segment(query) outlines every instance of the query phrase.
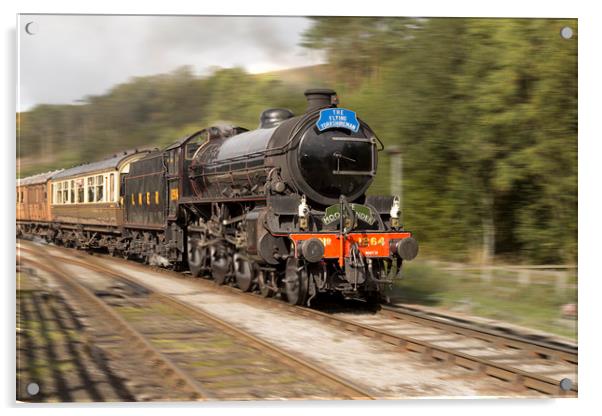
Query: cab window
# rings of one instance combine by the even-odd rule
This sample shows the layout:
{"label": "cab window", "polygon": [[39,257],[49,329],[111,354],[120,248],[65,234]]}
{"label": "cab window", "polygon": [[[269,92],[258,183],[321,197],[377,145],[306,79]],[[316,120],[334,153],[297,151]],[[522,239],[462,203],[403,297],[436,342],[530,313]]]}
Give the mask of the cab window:
{"label": "cab window", "polygon": [[200,146],[208,139],[208,134],[205,130],[193,138],[186,144],[185,149],[185,160],[192,160],[194,155]]}

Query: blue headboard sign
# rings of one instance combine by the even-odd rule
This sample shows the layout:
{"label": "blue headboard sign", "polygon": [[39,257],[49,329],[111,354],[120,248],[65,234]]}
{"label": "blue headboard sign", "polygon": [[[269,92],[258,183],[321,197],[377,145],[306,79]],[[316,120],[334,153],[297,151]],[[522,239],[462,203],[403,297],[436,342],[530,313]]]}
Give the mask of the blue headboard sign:
{"label": "blue headboard sign", "polygon": [[316,124],[317,128],[321,131],[332,128],[343,128],[356,133],[359,129],[360,124],[354,111],[342,108],[328,108],[320,111],[320,116]]}

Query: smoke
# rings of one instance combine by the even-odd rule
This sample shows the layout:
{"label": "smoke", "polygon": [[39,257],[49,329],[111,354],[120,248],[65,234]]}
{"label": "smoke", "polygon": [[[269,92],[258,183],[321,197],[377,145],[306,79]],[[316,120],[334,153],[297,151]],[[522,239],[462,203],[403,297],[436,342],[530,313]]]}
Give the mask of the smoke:
{"label": "smoke", "polygon": [[[42,103],[74,103],[88,95],[102,94],[115,85],[126,81],[133,76],[142,76],[168,72],[188,64],[199,74],[207,74],[211,68],[240,66],[251,72],[261,72],[319,63],[318,58],[298,46],[301,34],[311,24],[308,19],[301,17],[181,16],[19,15],[19,89],[19,109],[25,110]],[[31,21],[36,23],[37,31],[35,35],[25,34],[24,27]]]}

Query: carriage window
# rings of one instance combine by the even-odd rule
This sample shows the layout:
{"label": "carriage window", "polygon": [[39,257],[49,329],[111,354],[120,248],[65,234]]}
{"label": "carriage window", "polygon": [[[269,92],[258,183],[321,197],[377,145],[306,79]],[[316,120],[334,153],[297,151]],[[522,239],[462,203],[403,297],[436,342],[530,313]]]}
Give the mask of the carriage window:
{"label": "carriage window", "polygon": [[85,202],[85,198],[84,179],[80,178],[76,180],[77,196],[77,202],[79,203],[83,203]]}
{"label": "carriage window", "polygon": [[57,198],[56,202],[57,204],[61,204],[62,202],[62,195],[63,197],[62,188],[62,183],[58,183],[57,186]]}
{"label": "carriage window", "polygon": [[96,176],[96,201],[102,201],[103,199],[104,189],[104,185],[103,181],[104,179],[103,175],[100,175]]}
{"label": "carriage window", "polygon": [[94,178],[95,177],[88,177],[87,180],[87,191],[88,189],[87,196],[87,202],[94,202],[95,200],[94,193],[95,195]]}
{"label": "carriage window", "polygon": [[75,203],[76,202],[75,197],[75,181],[73,180],[71,180],[70,187],[70,201],[71,203]]}
{"label": "carriage window", "polygon": [[109,201],[114,201],[115,187],[115,180],[114,175],[115,174],[111,173],[109,179]]}
{"label": "carriage window", "polygon": [[64,181],[63,184],[63,203],[65,203],[65,204],[69,202],[69,183],[68,181]]}

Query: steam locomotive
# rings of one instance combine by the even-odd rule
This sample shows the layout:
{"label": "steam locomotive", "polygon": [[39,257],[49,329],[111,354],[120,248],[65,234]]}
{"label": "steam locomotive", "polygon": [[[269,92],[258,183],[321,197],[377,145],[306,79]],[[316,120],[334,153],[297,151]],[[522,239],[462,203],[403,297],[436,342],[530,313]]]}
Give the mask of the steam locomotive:
{"label": "steam locomotive", "polygon": [[[337,93],[328,89],[312,89],[305,92],[308,105],[305,113],[297,116],[287,109],[270,108],[261,113],[259,126],[255,131],[229,125],[212,126],[185,137],[163,150],[126,152],[100,162],[23,179],[17,186],[17,228],[19,233],[38,235],[55,242],[79,248],[106,249],[109,253],[177,269],[187,269],[195,276],[210,276],[218,284],[234,283],[243,291],[257,290],[266,297],[278,294],[293,304],[308,305],[319,293],[337,293],[347,297],[375,301],[387,285],[400,276],[403,260],[412,260],[418,253],[418,242],[401,226],[399,198],[392,196],[367,196],[366,192],[376,175],[378,151],[384,147],[373,131],[350,110],[338,107]],[[31,208],[31,190],[37,186],[50,196],[36,201],[38,208]]]}

